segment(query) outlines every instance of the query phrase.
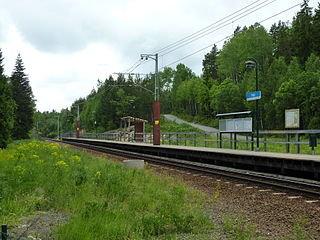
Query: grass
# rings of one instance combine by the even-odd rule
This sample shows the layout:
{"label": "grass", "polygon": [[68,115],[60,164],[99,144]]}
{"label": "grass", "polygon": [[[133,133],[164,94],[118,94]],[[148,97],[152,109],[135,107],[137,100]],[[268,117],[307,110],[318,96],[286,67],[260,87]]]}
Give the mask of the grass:
{"label": "grass", "polygon": [[[199,129],[191,126],[189,124],[183,123],[177,123],[174,121],[169,120],[165,118],[163,117],[165,116],[161,116],[161,121],[160,119],[161,125],[161,132],[199,132]],[[146,132],[152,132],[152,128],[153,128],[152,124],[148,123],[147,125],[146,123]]]}
{"label": "grass", "polygon": [[[208,217],[204,212],[204,205],[210,202],[205,196],[198,192],[186,189],[183,185],[167,177],[157,176],[146,170],[134,170],[126,169],[120,164],[102,159],[55,144],[37,141],[22,141],[10,145],[8,149],[0,151],[0,223],[9,225],[9,235],[11,227],[18,224],[21,217],[33,215],[40,211],[56,210],[61,211],[70,216],[69,220],[66,224],[58,226],[54,231],[57,240],[107,239],[180,239],[179,236],[193,232],[196,239],[210,239],[210,235],[206,238],[206,232],[212,232],[213,226]],[[214,235],[221,231],[229,239],[266,239],[257,237],[253,225],[244,221],[228,217],[221,228],[215,228]],[[293,236],[287,239],[314,239],[306,229],[307,223],[304,219],[295,224]],[[218,201],[221,191],[221,185],[217,184],[214,189],[211,203]]]}
{"label": "grass", "polygon": [[62,211],[70,216],[69,222],[57,228],[56,233],[57,239],[147,239],[151,237],[166,234],[186,233],[204,231],[212,226],[203,210],[204,199],[199,198],[199,193],[189,190],[170,179],[157,176],[145,170],[132,170],[126,169],[120,164],[93,157],[87,154],[74,151],[66,147],[62,147],[57,144],[35,141],[29,141],[12,144],[7,150],[0,150],[0,221],[11,226],[16,225],[21,217],[34,214],[38,211],[46,211],[52,209]]}

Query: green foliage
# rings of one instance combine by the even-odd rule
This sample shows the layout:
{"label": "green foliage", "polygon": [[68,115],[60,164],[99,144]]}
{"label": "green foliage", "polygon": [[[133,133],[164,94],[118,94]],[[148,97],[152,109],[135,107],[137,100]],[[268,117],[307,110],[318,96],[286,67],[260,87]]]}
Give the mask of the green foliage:
{"label": "green foliage", "polygon": [[190,191],[181,185],[173,183],[172,179],[157,176],[147,171],[126,169],[121,164],[96,158],[84,153],[77,152],[56,144],[35,141],[31,142],[27,141],[12,145],[8,150],[0,150],[0,189],[1,193],[0,204],[0,221],[11,225],[21,217],[31,215],[36,211],[45,211],[51,209],[60,210],[70,215],[70,221],[64,225],[58,226],[56,239],[145,239],[165,233],[185,233],[205,230],[210,225],[207,217],[202,210],[204,202],[199,197],[199,193]]}
{"label": "green foliage", "polygon": [[[303,116],[301,128],[319,128],[319,115],[317,107],[319,103],[319,90],[317,77],[319,72],[320,56],[320,5],[314,12],[308,5],[308,1],[305,0],[292,22],[279,22],[272,25],[268,33],[264,27],[257,23],[249,27],[237,27],[232,37],[225,42],[223,48],[218,50],[215,45],[205,56],[202,62],[203,70],[202,76],[197,76],[185,65],[181,63],[174,69],[167,67],[159,72],[160,86],[161,113],[167,113],[174,112],[178,114],[191,115],[192,120],[205,119],[211,123],[210,117],[218,112],[222,113],[247,110],[254,111],[254,102],[245,102],[245,93],[256,90],[256,78],[255,69],[246,68],[245,63],[249,57],[254,57],[257,61],[257,65],[259,89],[262,93],[262,97],[259,101],[261,121],[261,129],[284,129],[284,111],[292,107],[299,108]],[[134,78],[130,75],[127,79],[121,74],[115,79],[111,76],[103,81],[98,80],[97,87],[86,98],[76,100],[69,109],[64,109],[61,115],[63,132],[74,129],[77,116],[76,110],[79,105],[80,111],[81,128],[88,132],[96,131],[101,132],[119,128],[120,118],[129,115],[147,120],[152,123],[152,103],[154,99],[154,73],[143,77],[138,76]],[[305,77],[311,77],[310,81]]]}
{"label": "green foliage", "polygon": [[304,64],[307,59],[310,55],[312,51],[312,38],[312,22],[313,18],[312,14],[312,10],[308,5],[309,0],[304,0],[303,4],[301,5],[301,9],[297,14],[295,18],[293,19],[291,31],[292,31],[292,36],[293,54],[298,57],[301,64]]}
{"label": "green foliage", "polygon": [[188,113],[192,115],[196,115],[200,113],[203,108],[204,110],[208,109],[208,105],[204,103],[207,103],[208,97],[208,88],[204,83],[201,78],[193,78],[185,81],[180,84],[178,89],[177,92],[177,96],[176,101],[186,109]]}
{"label": "green foliage", "polygon": [[243,111],[245,108],[244,103],[244,99],[239,87],[234,81],[229,78],[227,78],[219,85],[214,85],[210,90],[211,108],[217,113],[223,113],[232,112]]}
{"label": "green foliage", "polygon": [[23,62],[21,57],[19,53],[16,62],[15,67],[10,79],[12,88],[12,95],[16,105],[15,114],[15,119],[14,123],[13,136],[14,139],[24,139],[29,138],[29,133],[33,126],[33,117],[35,106],[35,102],[31,87],[27,76],[24,71],[25,70]]}
{"label": "green foliage", "polygon": [[320,57],[313,53],[312,53],[306,62],[306,66],[305,68],[307,72],[316,72],[320,71],[319,67],[320,65]]}
{"label": "green foliage", "polygon": [[267,32],[262,26],[258,25],[241,32],[236,35],[227,42],[225,44],[218,57],[218,72],[220,76],[232,78],[235,82],[239,82],[241,79],[241,72],[244,72],[245,68],[245,64],[244,64],[248,57],[255,57],[261,65],[263,64],[266,59],[272,56],[273,47],[272,40],[270,36]]}
{"label": "green foliage", "polygon": [[311,240],[315,239],[310,232],[307,231],[307,219],[302,218],[295,223],[294,228],[295,228],[294,235],[294,239],[297,240]]}
{"label": "green foliage", "polygon": [[243,220],[234,219],[234,218],[229,217],[225,219],[224,226],[224,230],[229,239],[236,240],[252,240],[257,239],[256,232],[255,234],[255,229],[252,225],[243,223]]}
{"label": "green foliage", "polygon": [[202,62],[203,68],[202,67],[203,75],[203,79],[208,88],[212,87],[211,86],[211,81],[209,80],[217,80],[218,78],[218,69],[217,62],[218,50],[216,45],[214,45],[211,51],[205,55],[205,56]]}
{"label": "green foliage", "polygon": [[270,34],[272,38],[274,46],[274,56],[277,58],[281,56],[285,59],[286,63],[289,63],[293,54],[293,48],[291,38],[292,40],[291,33],[289,23],[287,23],[279,21],[278,24],[273,24],[270,29]]}
{"label": "green foliage", "polygon": [[295,80],[292,79],[283,83],[280,88],[275,97],[274,102],[278,116],[278,119],[283,119],[284,111],[286,109],[295,108],[299,108],[301,111],[301,122],[302,128],[307,129],[313,127],[317,128],[320,127],[319,123],[317,123],[317,118],[319,120],[320,112],[318,107],[320,103],[319,91],[320,81],[320,74],[311,72],[303,72],[297,76]]}
{"label": "green foliage", "polygon": [[7,78],[4,74],[4,71],[2,63],[3,59],[2,56],[2,52],[0,48],[0,130],[1,128],[0,135],[0,148],[6,148],[6,147],[9,142],[11,138],[12,131],[14,122],[14,113],[15,105],[14,101],[11,96],[11,90],[8,79]]}

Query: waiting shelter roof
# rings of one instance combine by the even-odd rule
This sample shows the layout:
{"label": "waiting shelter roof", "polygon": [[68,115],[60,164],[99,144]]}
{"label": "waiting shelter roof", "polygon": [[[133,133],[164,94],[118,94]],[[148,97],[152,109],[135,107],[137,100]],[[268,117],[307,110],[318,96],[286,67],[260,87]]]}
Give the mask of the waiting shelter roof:
{"label": "waiting shelter roof", "polygon": [[121,120],[123,121],[130,122],[128,121],[133,122],[145,122],[145,123],[149,121],[143,119],[129,116],[125,116],[127,117],[122,117]]}
{"label": "waiting shelter roof", "polygon": [[222,117],[220,118],[224,117],[233,116],[245,115],[249,115],[253,112],[249,111],[245,111],[243,112],[238,112],[230,113],[216,114],[216,117]]}

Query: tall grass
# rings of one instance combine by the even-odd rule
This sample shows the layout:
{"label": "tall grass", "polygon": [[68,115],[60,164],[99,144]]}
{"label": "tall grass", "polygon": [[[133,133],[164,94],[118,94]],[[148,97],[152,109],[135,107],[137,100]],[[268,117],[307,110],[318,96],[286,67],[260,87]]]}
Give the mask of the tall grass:
{"label": "tall grass", "polygon": [[8,150],[0,150],[0,221],[11,226],[16,223],[21,216],[28,216],[39,210],[44,211],[51,209],[63,211],[70,216],[70,221],[56,230],[57,239],[147,239],[151,236],[155,236],[167,233],[178,233],[202,231],[210,226],[208,218],[202,209],[204,201],[200,200],[198,193],[188,191],[181,185],[174,184],[170,178],[162,178],[143,170],[132,170],[126,169],[120,164],[93,157],[84,153],[77,152],[57,144],[35,141],[15,144],[11,145]]}

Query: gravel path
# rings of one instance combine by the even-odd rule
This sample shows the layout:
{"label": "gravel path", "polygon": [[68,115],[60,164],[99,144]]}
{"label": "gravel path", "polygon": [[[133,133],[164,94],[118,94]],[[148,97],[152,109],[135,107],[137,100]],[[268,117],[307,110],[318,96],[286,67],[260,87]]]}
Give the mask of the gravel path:
{"label": "gravel path", "polygon": [[[174,121],[178,123],[185,123],[189,125],[197,128],[205,132],[210,132],[210,133],[214,132],[214,136],[215,136],[215,132],[218,132],[219,130],[219,129],[203,125],[202,125],[195,123],[188,122],[173,115],[169,114],[164,114],[164,117],[169,120]],[[245,140],[246,138],[245,136],[237,134],[237,139]],[[229,138],[229,136],[228,134],[225,136],[223,137]]]}
{"label": "gravel path", "polygon": [[211,127],[206,126],[194,123],[191,123],[177,117],[173,115],[169,114],[164,114],[164,117],[169,120],[174,121],[178,123],[185,123],[189,125],[197,128],[203,131],[208,132],[217,132],[218,130],[218,129]]}

